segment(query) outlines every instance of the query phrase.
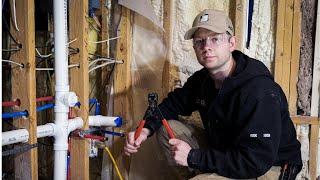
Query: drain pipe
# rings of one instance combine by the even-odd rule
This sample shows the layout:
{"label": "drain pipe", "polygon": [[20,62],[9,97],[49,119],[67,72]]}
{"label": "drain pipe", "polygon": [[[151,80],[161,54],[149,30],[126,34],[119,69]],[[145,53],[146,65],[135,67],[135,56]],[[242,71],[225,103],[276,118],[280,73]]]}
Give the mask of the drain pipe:
{"label": "drain pipe", "polygon": [[55,83],[56,81],[55,90],[55,123],[57,131],[55,135],[54,150],[54,180],[66,180],[67,176],[67,161],[68,139],[68,118],[69,106],[74,106],[77,102],[77,97],[75,93],[69,92],[68,69],[67,46],[67,0],[54,0],[54,32],[55,66]]}
{"label": "drain pipe", "polygon": [[96,116],[89,116],[89,126],[97,126],[102,127],[100,126],[115,127],[120,127],[123,123],[123,121],[121,117],[113,117],[98,115]]}
{"label": "drain pipe", "polygon": [[[13,144],[21,142],[24,143],[28,142],[29,136],[29,131],[28,133],[27,129],[16,129],[18,130],[14,130],[5,132],[2,133],[2,146]],[[38,126],[37,129],[37,138],[52,136],[55,134],[55,124],[51,123],[49,123],[47,124]]]}
{"label": "drain pipe", "polygon": [[[28,142],[29,138],[29,132],[25,129],[18,129],[16,130],[9,131],[5,132],[2,132],[2,146],[19,143],[24,143]],[[40,138],[54,136],[59,136],[58,132],[57,131],[57,126],[53,123],[48,123],[44,125],[37,126],[37,138]],[[68,120],[68,129],[67,134],[77,129],[79,129],[83,127],[83,121],[81,117],[76,117],[76,118]]]}

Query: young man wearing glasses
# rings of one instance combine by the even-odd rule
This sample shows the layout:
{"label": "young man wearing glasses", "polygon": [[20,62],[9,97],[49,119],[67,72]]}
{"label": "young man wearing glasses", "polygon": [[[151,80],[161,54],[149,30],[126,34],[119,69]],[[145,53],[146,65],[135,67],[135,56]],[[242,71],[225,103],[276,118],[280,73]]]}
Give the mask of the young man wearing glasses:
{"label": "young man wearing glasses", "polygon": [[[161,146],[162,146],[170,164],[195,170],[201,173],[192,179],[267,179],[295,179],[302,166],[300,144],[296,138],[296,132],[289,115],[287,100],[280,86],[274,82],[273,78],[266,66],[261,62],[247,56],[239,51],[235,50],[236,42],[232,21],[221,11],[207,9],[198,14],[193,23],[193,27],[185,33],[185,40],[193,39],[193,45],[198,61],[204,68],[196,72],[189,78],[182,88],[178,88],[168,94],[159,106],[161,114],[148,118],[140,136],[134,141],[134,132],[129,132],[124,150],[127,155],[137,152],[140,144],[157,131],[157,136]],[[195,128],[174,119],[178,119],[178,115],[189,116],[194,111],[199,111],[204,128],[200,133]],[[161,125],[161,115],[168,119],[173,119],[168,121],[176,136],[174,139],[169,139],[167,133]]]}

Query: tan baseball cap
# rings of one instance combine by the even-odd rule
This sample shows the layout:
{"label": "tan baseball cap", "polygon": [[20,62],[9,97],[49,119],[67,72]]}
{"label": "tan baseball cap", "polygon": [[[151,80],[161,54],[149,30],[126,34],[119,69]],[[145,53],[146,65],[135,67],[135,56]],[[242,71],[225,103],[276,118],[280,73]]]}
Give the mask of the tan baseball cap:
{"label": "tan baseball cap", "polygon": [[233,25],[230,19],[226,14],[225,12],[217,10],[209,9],[205,9],[200,13],[198,14],[193,22],[192,28],[188,30],[184,36],[185,40],[192,39],[194,34],[198,29],[199,28],[204,28],[212,31],[218,33],[222,33],[229,32],[233,37],[234,33],[234,30]]}

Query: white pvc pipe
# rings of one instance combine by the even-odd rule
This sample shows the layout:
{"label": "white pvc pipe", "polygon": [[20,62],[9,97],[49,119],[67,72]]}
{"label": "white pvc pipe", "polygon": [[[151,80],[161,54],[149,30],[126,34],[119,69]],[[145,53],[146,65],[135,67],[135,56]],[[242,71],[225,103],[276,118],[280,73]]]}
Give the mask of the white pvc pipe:
{"label": "white pvc pipe", "polygon": [[64,121],[62,120],[68,117],[63,114],[59,113],[56,113],[56,118],[61,120],[56,120],[56,125],[57,129],[55,137],[54,148],[55,153],[54,158],[55,156],[54,171],[54,179],[57,180],[65,180],[67,175],[67,158],[68,142],[67,144],[68,138],[68,121]]}
{"label": "white pvc pipe", "polygon": [[83,122],[82,118],[78,117],[77,117],[73,119],[69,119],[68,130],[68,134],[73,131],[82,127],[83,127]]}
{"label": "white pvc pipe", "polygon": [[55,65],[55,123],[57,131],[55,136],[54,149],[55,153],[54,158],[54,180],[66,180],[67,176],[67,168],[68,130],[68,107],[64,101],[67,96],[69,92],[68,71],[67,46],[67,0],[54,0],[54,33]]}
{"label": "white pvc pipe", "polygon": [[54,136],[55,134],[55,124],[51,123],[47,123],[49,124],[42,125],[37,127],[37,138],[47,137],[50,136]]}
{"label": "white pvc pipe", "polygon": [[[23,142],[24,143],[28,141],[29,137],[29,132],[25,129],[17,129],[19,130],[15,130],[4,132],[2,134],[2,146],[12,144]],[[54,136],[55,132],[55,124],[51,123],[49,123],[45,125],[41,125],[37,127],[37,138],[47,137],[50,136]]]}
{"label": "white pvc pipe", "polygon": [[122,125],[122,119],[119,117],[113,117],[97,115],[98,116],[89,116],[89,126],[107,126],[118,127]]}
{"label": "white pvc pipe", "polygon": [[[67,38],[68,40],[67,31],[67,0],[55,0],[54,3],[54,43],[55,65],[55,71],[56,89],[57,91],[57,87],[62,88],[62,90],[64,90],[69,87],[68,78],[68,73],[67,75],[68,69],[67,48]],[[68,88],[67,91],[69,90]]]}
{"label": "white pvc pipe", "polygon": [[4,132],[2,134],[2,146],[16,143],[23,142],[27,142],[29,138],[29,134],[27,130],[25,129],[17,129],[19,130],[15,130]]}

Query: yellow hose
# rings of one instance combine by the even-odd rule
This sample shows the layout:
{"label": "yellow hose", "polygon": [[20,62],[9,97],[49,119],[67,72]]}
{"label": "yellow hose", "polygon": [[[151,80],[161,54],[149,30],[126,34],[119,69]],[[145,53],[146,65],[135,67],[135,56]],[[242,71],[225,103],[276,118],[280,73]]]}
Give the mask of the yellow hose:
{"label": "yellow hose", "polygon": [[109,155],[115,167],[117,173],[120,179],[121,180],[123,180],[123,178],[120,172],[115,160],[108,147],[105,147],[105,149]]}

